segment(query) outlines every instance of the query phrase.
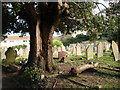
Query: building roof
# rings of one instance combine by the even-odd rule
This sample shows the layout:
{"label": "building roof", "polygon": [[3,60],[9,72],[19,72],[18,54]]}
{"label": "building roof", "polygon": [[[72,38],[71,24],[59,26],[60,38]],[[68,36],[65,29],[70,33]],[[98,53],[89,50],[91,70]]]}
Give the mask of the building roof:
{"label": "building roof", "polygon": [[30,38],[30,36],[6,36],[8,37],[4,39],[6,40],[29,40]]}

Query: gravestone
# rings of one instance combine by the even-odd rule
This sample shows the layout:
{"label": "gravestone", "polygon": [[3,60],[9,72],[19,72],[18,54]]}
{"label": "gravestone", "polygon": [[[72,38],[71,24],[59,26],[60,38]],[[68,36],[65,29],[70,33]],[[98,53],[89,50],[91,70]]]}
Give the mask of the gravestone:
{"label": "gravestone", "polygon": [[62,43],[61,47],[61,51],[66,51],[65,47]]}
{"label": "gravestone", "polygon": [[2,48],[0,46],[0,59],[2,59],[1,54],[2,54],[1,50],[2,52]]}
{"label": "gravestone", "polygon": [[103,56],[103,46],[102,42],[99,42],[98,47],[97,56],[98,58]]}
{"label": "gravestone", "polygon": [[19,56],[23,56],[23,52],[24,53],[22,48],[21,47],[18,53]]}
{"label": "gravestone", "polygon": [[5,53],[6,57],[5,61],[5,65],[6,65],[10,64],[14,62],[17,56],[17,51],[15,50],[11,47],[9,47],[7,51]]}
{"label": "gravestone", "polygon": [[54,58],[58,58],[58,48],[56,47],[54,47],[53,56]]}
{"label": "gravestone", "polygon": [[78,42],[76,45],[76,55],[81,55],[81,46]]}
{"label": "gravestone", "polygon": [[62,52],[58,52],[58,58],[61,59],[64,57],[65,59],[66,55],[66,52],[64,51],[60,51]]}
{"label": "gravestone", "polygon": [[29,53],[28,47],[27,47],[23,50],[25,55],[28,55]]}
{"label": "gravestone", "polygon": [[117,43],[114,41],[112,41],[112,49],[115,60],[116,61],[120,60],[120,55]]}
{"label": "gravestone", "polygon": [[70,47],[70,51],[69,49],[70,54],[72,54],[73,48],[73,46],[72,45],[68,46]]}
{"label": "gravestone", "polygon": [[111,44],[108,42],[107,41],[106,45],[105,49],[106,47],[106,51],[110,50],[110,48]]}
{"label": "gravestone", "polygon": [[61,52],[62,51],[60,46],[59,48],[58,46],[58,52]]}
{"label": "gravestone", "polygon": [[1,49],[1,59],[5,59],[6,58],[5,53],[7,50],[7,48],[3,47]]}
{"label": "gravestone", "polygon": [[77,51],[76,53],[76,44],[73,44],[72,55],[76,55]]}
{"label": "gravestone", "polygon": [[81,49],[82,53],[86,52],[86,45],[83,43],[81,43]]}
{"label": "gravestone", "polygon": [[93,59],[93,46],[91,45],[89,45],[86,51],[87,60]]}

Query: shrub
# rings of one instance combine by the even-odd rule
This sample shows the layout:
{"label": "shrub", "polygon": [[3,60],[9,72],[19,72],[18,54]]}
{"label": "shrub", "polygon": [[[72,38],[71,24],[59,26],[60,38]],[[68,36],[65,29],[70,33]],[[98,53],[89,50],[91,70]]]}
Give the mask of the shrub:
{"label": "shrub", "polygon": [[76,43],[80,43],[80,42],[89,40],[91,38],[89,36],[85,35],[78,34],[75,38],[70,38],[66,40],[68,41],[64,41],[63,44],[66,46],[70,45],[68,44]]}
{"label": "shrub", "polygon": [[43,72],[42,71],[40,68],[40,66],[39,68],[37,64],[33,64],[35,65],[32,67],[26,67],[25,69],[21,74],[19,78],[20,83],[25,87],[32,88],[42,88],[47,84],[48,80],[47,78],[42,79],[41,76]]}
{"label": "shrub", "polygon": [[53,48],[54,46],[59,47],[63,44],[61,41],[57,40],[53,40],[52,44]]}
{"label": "shrub", "polygon": [[22,45],[17,45],[12,47],[12,48],[17,49],[18,49],[19,52],[20,48],[24,49],[28,46],[24,44]]}

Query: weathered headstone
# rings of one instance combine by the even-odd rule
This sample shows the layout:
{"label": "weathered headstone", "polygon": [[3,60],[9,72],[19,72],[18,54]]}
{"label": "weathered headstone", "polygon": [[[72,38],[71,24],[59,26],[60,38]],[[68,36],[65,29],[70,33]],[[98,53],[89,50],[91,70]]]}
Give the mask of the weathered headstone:
{"label": "weathered headstone", "polygon": [[97,56],[98,58],[103,56],[103,46],[102,42],[99,42],[98,47]]}
{"label": "weathered headstone", "polygon": [[62,43],[61,48],[61,50],[64,51],[66,51],[65,47]]}
{"label": "weathered headstone", "polygon": [[111,44],[108,42],[106,42],[106,47],[105,45],[106,51],[110,50],[110,48]]}
{"label": "weathered headstone", "polygon": [[73,48],[74,47],[70,45],[70,51],[69,49],[70,54],[72,54]]}
{"label": "weathered headstone", "polygon": [[77,51],[76,53],[76,44],[73,44],[72,55],[76,55]]}
{"label": "weathered headstone", "polygon": [[2,48],[0,46],[0,59],[2,59],[1,54]]}
{"label": "weathered headstone", "polygon": [[58,51],[57,47],[54,47],[53,56],[54,58],[58,58]]}
{"label": "weathered headstone", "polygon": [[120,60],[120,53],[119,52],[117,43],[114,41],[112,41],[112,50],[114,55],[115,61],[116,61]]}
{"label": "weathered headstone", "polygon": [[29,53],[28,47],[27,47],[23,50],[25,55],[28,55]]}
{"label": "weathered headstone", "polygon": [[15,50],[11,47],[9,47],[7,51],[5,53],[6,57],[5,61],[5,65],[6,65],[10,64],[14,62],[17,56],[17,51]]}
{"label": "weathered headstone", "polygon": [[76,45],[76,55],[81,55],[81,46],[78,42]]}
{"label": "weathered headstone", "polygon": [[64,51],[60,51],[62,52],[58,52],[58,58],[61,59],[64,57],[66,57],[66,52]]}
{"label": "weathered headstone", "polygon": [[23,56],[23,49],[21,47],[18,53],[20,53],[17,55],[22,56]]}
{"label": "weathered headstone", "polygon": [[61,52],[62,51],[60,46],[59,48],[58,46],[58,52]]}
{"label": "weathered headstone", "polygon": [[86,51],[87,59],[88,60],[93,59],[93,46],[89,45]]}
{"label": "weathered headstone", "polygon": [[1,59],[5,59],[6,58],[5,53],[7,50],[7,48],[6,47],[2,47],[1,50]]}

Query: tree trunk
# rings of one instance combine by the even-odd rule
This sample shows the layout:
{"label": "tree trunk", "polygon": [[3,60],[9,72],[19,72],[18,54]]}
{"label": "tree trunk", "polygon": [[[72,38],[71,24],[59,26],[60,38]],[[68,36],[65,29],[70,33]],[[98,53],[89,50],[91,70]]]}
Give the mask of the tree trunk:
{"label": "tree trunk", "polygon": [[64,17],[68,15],[68,7],[66,3],[63,3],[63,5],[58,4],[56,1],[56,3],[52,3],[48,2],[50,3],[40,3],[39,9],[36,11],[35,7],[34,9],[34,4],[32,3],[28,3],[30,4],[25,5],[23,9],[25,8],[25,12],[27,13],[26,17],[26,21],[27,20],[29,24],[30,34],[30,50],[29,54],[28,63],[25,65],[29,66],[33,66],[34,62],[36,62],[42,66],[43,71],[49,71],[49,72],[51,71],[53,66],[54,66],[53,60],[52,49],[52,44],[53,34],[57,27],[60,21],[60,18]]}
{"label": "tree trunk", "polygon": [[[30,48],[29,57],[28,61],[27,66],[33,66],[33,65],[35,62],[40,63],[42,67],[41,67],[43,71],[46,71],[51,72],[52,68],[54,65],[52,51],[52,46],[53,34],[55,30],[56,29],[58,24],[60,20],[59,18],[55,18],[55,19],[49,21],[48,19],[47,21],[43,19],[37,19],[37,23],[36,24],[32,22],[29,23],[30,29]],[[40,23],[41,22],[43,23]]]}
{"label": "tree trunk", "polygon": [[42,51],[41,55],[43,58],[42,62],[42,66],[43,70],[51,72],[53,65],[54,67],[53,57],[52,46],[53,34],[56,29],[58,24],[60,20],[61,19],[56,18],[56,19],[51,21],[50,23],[48,19],[47,23],[44,19],[43,22],[41,25],[41,32],[42,36],[41,34],[42,38]]}
{"label": "tree trunk", "polygon": [[42,48],[41,49],[42,44],[41,46],[42,42],[40,35],[40,30],[39,26],[40,24],[40,20],[38,19],[36,24],[31,22],[29,25],[30,27],[30,49],[28,61],[27,65],[30,66],[31,66],[36,62],[34,61],[38,61],[39,58],[40,60],[40,55]]}
{"label": "tree trunk", "polygon": [[86,64],[84,65],[71,68],[70,73],[74,75],[76,75],[88,69],[97,67],[98,65],[98,63],[94,63],[96,64]]}

